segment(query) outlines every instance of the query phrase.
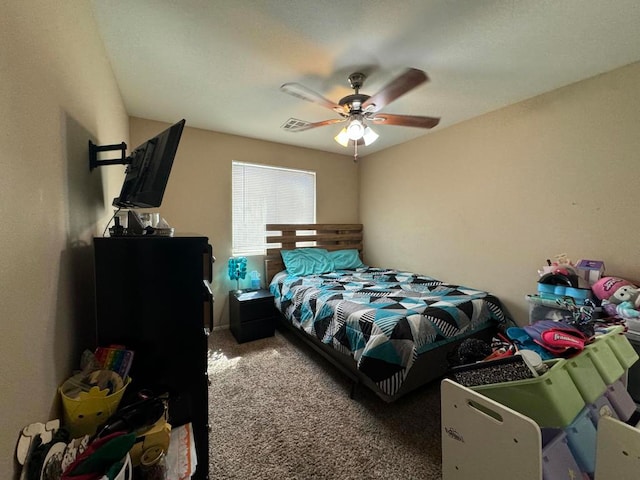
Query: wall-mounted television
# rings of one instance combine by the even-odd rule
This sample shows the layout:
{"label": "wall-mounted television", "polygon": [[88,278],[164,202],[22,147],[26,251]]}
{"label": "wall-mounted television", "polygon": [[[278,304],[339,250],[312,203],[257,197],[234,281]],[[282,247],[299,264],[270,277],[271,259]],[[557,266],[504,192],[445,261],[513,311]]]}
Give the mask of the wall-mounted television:
{"label": "wall-mounted television", "polygon": [[121,208],[155,208],[161,205],[163,197],[185,123],[183,119],[134,149],[127,159],[128,163],[123,184],[119,196],[113,200],[113,206]]}

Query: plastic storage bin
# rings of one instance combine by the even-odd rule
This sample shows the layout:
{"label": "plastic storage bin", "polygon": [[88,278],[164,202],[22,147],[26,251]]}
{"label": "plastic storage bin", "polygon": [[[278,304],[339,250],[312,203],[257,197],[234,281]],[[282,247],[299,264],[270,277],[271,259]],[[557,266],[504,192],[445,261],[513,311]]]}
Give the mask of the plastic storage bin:
{"label": "plastic storage bin", "polygon": [[628,421],[636,410],[636,405],[633,399],[623,384],[620,380],[607,387],[605,395],[620,420],[624,422]]}
{"label": "plastic storage bin", "polygon": [[624,327],[622,326],[611,327],[608,333],[605,334],[598,337],[598,341],[605,341],[611,349],[624,370],[628,369],[637,362],[640,357],[632,345],[624,334]]}
{"label": "plastic storage bin", "polygon": [[580,468],[578,463],[570,449],[568,438],[564,431],[560,429],[548,429],[546,428],[541,430],[542,440],[542,466],[543,480],[553,480],[565,478],[572,478],[571,475],[575,478],[580,478],[579,474]]}
{"label": "plastic storage bin", "polygon": [[606,385],[612,384],[618,380],[624,375],[625,371],[609,344],[605,339],[597,338],[593,343],[586,345],[581,355],[585,354],[590,356],[598,372]]}
{"label": "plastic storage bin", "polygon": [[[640,405],[640,362],[637,362],[629,368],[627,380],[627,390],[636,403]],[[640,354],[640,333],[629,330],[624,334],[636,352]]]}
{"label": "plastic storage bin", "polygon": [[526,296],[529,306],[529,323],[534,323],[541,320],[552,320],[556,321],[560,320],[567,321],[573,321],[573,314],[567,309],[562,308],[553,299],[544,299],[536,295],[528,295]]}
{"label": "plastic storage bin", "polygon": [[586,403],[593,403],[606,392],[607,386],[602,377],[598,372],[592,359],[592,355],[588,352],[583,351],[579,354],[566,360],[565,366],[570,376]]}
{"label": "plastic storage bin", "polygon": [[593,475],[595,468],[597,440],[597,431],[596,427],[592,421],[589,408],[585,407],[565,430],[569,448],[582,472],[588,473],[589,475]]}
{"label": "plastic storage bin", "polygon": [[540,297],[552,300],[559,299],[566,297],[571,297],[577,305],[585,305],[585,300],[593,298],[591,289],[549,284],[542,283],[538,283],[537,291],[538,291]]}
{"label": "plastic storage bin", "polygon": [[546,373],[536,378],[478,386],[471,389],[529,417],[541,427],[555,427],[564,428],[570,424],[585,405],[582,395],[572,380],[566,368],[566,360],[560,359],[544,362],[551,366]]}
{"label": "plastic storage bin", "polygon": [[595,427],[597,428],[601,418],[606,416],[614,418],[619,420],[619,418],[614,408],[606,396],[604,395],[592,403],[587,405],[587,410],[589,411],[589,415]]}
{"label": "plastic storage bin", "polygon": [[127,377],[122,388],[115,392],[109,395],[107,390],[101,390],[97,387],[93,387],[87,392],[82,391],[75,397],[68,396],[64,393],[67,382],[71,382],[72,379],[67,380],[60,388],[60,393],[62,401],[63,413],[63,425],[68,428],[72,438],[78,438],[84,435],[92,435],[96,433],[97,428],[109,418],[117,409],[124,393],[132,378]]}

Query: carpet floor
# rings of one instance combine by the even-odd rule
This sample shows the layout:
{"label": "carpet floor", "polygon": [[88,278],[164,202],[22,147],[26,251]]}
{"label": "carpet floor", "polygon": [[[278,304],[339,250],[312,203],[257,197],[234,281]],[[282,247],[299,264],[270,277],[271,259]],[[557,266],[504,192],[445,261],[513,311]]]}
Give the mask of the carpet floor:
{"label": "carpet floor", "polygon": [[212,332],[209,342],[209,362],[210,476],[211,480],[226,479],[337,479],[441,479],[440,396],[439,381],[434,382],[390,404],[385,403],[365,387],[357,388],[353,400],[349,397],[350,381],[325,360],[287,332],[277,331],[274,337],[238,344],[227,329]]}

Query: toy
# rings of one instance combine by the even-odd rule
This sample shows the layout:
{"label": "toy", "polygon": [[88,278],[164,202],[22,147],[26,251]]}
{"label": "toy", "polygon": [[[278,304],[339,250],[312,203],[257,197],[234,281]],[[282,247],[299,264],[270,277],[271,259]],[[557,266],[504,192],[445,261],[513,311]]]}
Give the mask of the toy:
{"label": "toy", "polygon": [[556,267],[555,271],[565,275],[574,274],[576,273],[572,263],[570,259],[568,259],[566,253],[562,253],[555,256],[555,261],[552,265]]}
{"label": "toy", "polygon": [[602,306],[609,315],[616,316],[623,319],[633,319],[640,318],[640,290],[637,286],[626,280],[616,277],[603,277],[592,286],[592,290],[596,297],[602,300]]}
{"label": "toy", "polygon": [[572,275],[577,275],[578,273],[576,268],[568,257],[566,253],[554,255],[554,260],[552,263],[551,259],[546,259],[546,264],[543,268],[538,270],[538,273],[541,277],[547,274],[554,273],[565,275],[567,276]]}

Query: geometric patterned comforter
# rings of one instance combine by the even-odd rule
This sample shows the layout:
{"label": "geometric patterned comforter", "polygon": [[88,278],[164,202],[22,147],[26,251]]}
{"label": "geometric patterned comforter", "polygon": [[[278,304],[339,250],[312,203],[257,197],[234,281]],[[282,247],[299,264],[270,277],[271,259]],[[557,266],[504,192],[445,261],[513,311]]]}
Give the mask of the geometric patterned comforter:
{"label": "geometric patterned comforter", "polygon": [[465,337],[495,322],[502,323],[508,320],[499,300],[486,292],[442,282],[433,278],[406,272],[368,267],[355,270],[345,270],[318,275],[300,277],[281,272],[275,276],[270,286],[277,307],[292,324],[337,350],[353,357],[360,371],[371,379],[385,393],[391,396],[397,392],[418,355],[449,342]]}

